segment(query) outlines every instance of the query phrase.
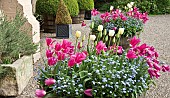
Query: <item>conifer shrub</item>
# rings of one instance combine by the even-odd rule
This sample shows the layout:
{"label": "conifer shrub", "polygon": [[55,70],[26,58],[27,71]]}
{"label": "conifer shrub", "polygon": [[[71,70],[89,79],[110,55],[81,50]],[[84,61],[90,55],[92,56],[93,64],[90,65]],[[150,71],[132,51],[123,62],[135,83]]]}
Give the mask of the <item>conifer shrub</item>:
{"label": "conifer shrub", "polygon": [[65,4],[67,7],[71,16],[77,16],[79,12],[79,8],[77,0],[64,0]]}
{"label": "conifer shrub", "polygon": [[28,29],[22,26],[25,24],[26,20],[26,19],[21,13],[17,12],[16,16],[13,18],[15,19],[9,20],[5,17],[7,16],[4,16],[0,17],[0,50],[0,64],[9,64],[13,62],[19,58],[21,56],[25,55],[29,55],[35,53],[36,49],[37,49],[37,45],[33,44],[32,39],[30,35],[28,35],[28,32],[30,32],[30,29]]}
{"label": "conifer shrub", "polygon": [[58,24],[72,24],[72,20],[69,12],[68,9],[63,0],[60,0],[59,4],[58,5],[58,9],[56,15],[56,19],[55,23]]}
{"label": "conifer shrub", "polygon": [[94,7],[94,1],[92,0],[78,0],[79,9],[84,10],[92,10]]}

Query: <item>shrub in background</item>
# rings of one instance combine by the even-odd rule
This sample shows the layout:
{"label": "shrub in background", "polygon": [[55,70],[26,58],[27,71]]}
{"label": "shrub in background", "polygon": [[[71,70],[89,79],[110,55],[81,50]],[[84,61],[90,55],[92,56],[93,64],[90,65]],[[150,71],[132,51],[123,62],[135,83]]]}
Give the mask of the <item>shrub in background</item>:
{"label": "shrub in background", "polygon": [[28,35],[28,32],[30,32],[30,30],[23,27],[26,21],[26,18],[22,17],[24,16],[18,12],[13,20],[7,20],[7,18],[5,17],[0,17],[0,35],[0,61],[1,61],[0,63],[7,64],[11,63],[18,59],[20,57],[19,55],[23,56],[24,55],[29,55],[33,53],[35,53],[36,49],[37,49],[37,45],[33,44],[31,36]]}
{"label": "shrub in background", "polygon": [[92,10],[94,7],[94,1],[92,0],[78,0],[79,8],[79,9],[84,10]]}
{"label": "shrub in background", "polygon": [[[56,15],[56,12],[58,8],[58,4],[59,0],[37,0],[36,7],[36,13],[40,14],[41,15],[47,14],[48,15],[49,14]],[[67,5],[69,11],[71,16],[75,16],[78,15],[79,11],[79,9],[77,0],[64,0],[66,5]]]}

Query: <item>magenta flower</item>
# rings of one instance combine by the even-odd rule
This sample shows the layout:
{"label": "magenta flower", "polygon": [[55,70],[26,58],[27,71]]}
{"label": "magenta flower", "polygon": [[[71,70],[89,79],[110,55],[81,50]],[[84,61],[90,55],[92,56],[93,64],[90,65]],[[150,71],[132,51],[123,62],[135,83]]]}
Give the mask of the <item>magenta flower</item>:
{"label": "magenta flower", "polygon": [[[113,52],[116,53],[117,52],[118,54],[122,54],[123,52],[123,50],[122,46],[118,46],[114,45],[109,48],[110,50],[113,49]],[[118,51],[116,51],[116,50],[117,50]]]}
{"label": "magenta flower", "polygon": [[157,63],[153,63],[154,68],[159,71],[161,70],[161,65],[160,67]]}
{"label": "magenta flower", "polygon": [[78,42],[78,46],[76,47],[79,49],[83,47],[80,46],[80,42]]}
{"label": "magenta flower", "polygon": [[56,80],[52,78],[49,78],[45,80],[45,85],[49,86],[55,84]]}
{"label": "magenta flower", "polygon": [[159,71],[151,68],[148,69],[148,73],[149,73],[151,78],[155,77],[158,78],[160,77],[160,75]]}
{"label": "magenta flower", "polygon": [[72,43],[64,39],[61,46],[62,47],[62,51],[65,53],[70,54],[70,55],[74,53],[74,46],[71,45]]}
{"label": "magenta flower", "polygon": [[98,15],[98,14],[101,12],[97,11],[97,9],[93,9],[91,12],[91,15],[94,16]]}
{"label": "magenta flower", "polygon": [[134,37],[130,39],[130,47],[134,47],[138,44],[140,43],[140,39],[137,39],[135,35]]}
{"label": "magenta flower", "polygon": [[133,59],[138,57],[134,51],[130,49],[127,54],[126,57],[129,59]]}
{"label": "magenta flower", "polygon": [[170,66],[168,65],[163,65],[162,67],[162,71],[164,72],[168,72],[166,71],[170,72]]}
{"label": "magenta flower", "polygon": [[68,62],[68,67],[70,68],[74,66],[76,64],[75,59],[75,55],[71,55],[71,56]]}
{"label": "magenta flower", "polygon": [[48,60],[48,65],[50,66],[54,66],[56,64],[57,60],[55,57],[49,57]]}
{"label": "magenta flower", "polygon": [[83,21],[81,25],[82,27],[87,25],[85,23],[84,21]]}
{"label": "magenta flower", "polygon": [[35,93],[36,95],[36,97],[41,98],[45,96],[46,94],[47,93],[43,90],[37,89]]}
{"label": "magenta flower", "polygon": [[47,46],[50,46],[51,45],[53,41],[52,38],[46,38],[46,42]]}
{"label": "magenta flower", "polygon": [[152,60],[148,59],[147,62],[147,63],[151,69],[153,66],[152,62],[153,64]]}
{"label": "magenta flower", "polygon": [[60,60],[64,60],[65,59],[65,55],[67,55],[61,51],[57,51],[56,54],[58,58],[56,59]]}
{"label": "magenta flower", "polygon": [[100,54],[102,50],[103,51],[106,51],[107,49],[106,45],[104,45],[106,44],[101,41],[97,43],[99,44],[96,45],[97,54]]}
{"label": "magenta flower", "polygon": [[60,43],[56,43],[55,47],[55,51],[60,51],[61,49],[62,48]]}
{"label": "magenta flower", "polygon": [[46,56],[47,58],[52,57],[54,52],[52,50],[48,49],[46,51]]}
{"label": "magenta flower", "polygon": [[92,97],[92,89],[86,89],[84,92],[86,95]]}
{"label": "magenta flower", "polygon": [[80,63],[84,60],[86,59],[86,55],[83,51],[82,53],[76,53],[76,55],[75,62],[79,64]]}

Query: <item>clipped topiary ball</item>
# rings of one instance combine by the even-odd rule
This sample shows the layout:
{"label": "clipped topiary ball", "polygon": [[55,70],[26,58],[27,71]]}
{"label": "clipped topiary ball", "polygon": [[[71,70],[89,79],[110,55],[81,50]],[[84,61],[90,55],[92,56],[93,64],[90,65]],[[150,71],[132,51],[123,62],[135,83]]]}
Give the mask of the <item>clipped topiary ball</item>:
{"label": "clipped topiary ball", "polygon": [[94,7],[94,1],[92,0],[78,0],[79,9],[84,10],[92,10]]}
{"label": "clipped topiary ball", "polygon": [[72,24],[72,20],[69,12],[68,9],[63,0],[59,0],[61,1],[59,2],[57,11],[56,15],[56,19],[55,23],[58,24]]}

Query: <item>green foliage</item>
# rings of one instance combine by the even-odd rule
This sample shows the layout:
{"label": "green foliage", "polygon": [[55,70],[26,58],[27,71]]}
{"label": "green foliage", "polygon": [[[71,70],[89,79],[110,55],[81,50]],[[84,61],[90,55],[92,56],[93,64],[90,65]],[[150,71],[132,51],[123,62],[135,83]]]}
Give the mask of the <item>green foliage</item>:
{"label": "green foliage", "polygon": [[79,8],[77,0],[64,0],[65,4],[66,4],[68,9],[71,16],[77,16],[79,12]]}
{"label": "green foliage", "polygon": [[55,15],[57,10],[57,7],[59,0],[37,0],[36,5],[36,13],[41,14],[39,15],[50,14]]}
{"label": "green foliage", "polygon": [[27,33],[31,31],[23,27],[26,21],[26,18],[22,17],[24,16],[18,12],[14,18],[13,20],[7,20],[7,18],[3,16],[4,17],[0,17],[0,44],[0,61],[1,61],[0,63],[11,63],[17,59],[18,59],[20,54],[21,56],[25,55],[29,55],[35,52],[37,48],[37,45],[33,44],[32,39],[30,35]]}
{"label": "green foliage", "polygon": [[94,6],[98,9],[104,11],[109,11],[109,7],[112,5],[115,7],[113,8],[118,8],[123,10],[124,8],[127,4],[127,3],[131,2],[135,2],[135,6],[137,6],[139,8],[141,12],[148,12],[150,14],[163,14],[170,13],[170,0],[160,0],[162,1],[158,0],[114,0],[106,2],[100,1],[101,2],[97,1],[95,2],[98,3]]}
{"label": "green foliage", "polygon": [[79,9],[84,10],[92,10],[94,7],[94,1],[92,0],[78,0],[79,8]]}
{"label": "green foliage", "polygon": [[59,4],[58,5],[58,9],[56,15],[56,24],[71,24],[72,22],[72,20],[66,5],[65,4],[63,0],[60,0]]}
{"label": "green foliage", "polygon": [[[41,14],[39,15],[49,14],[56,15],[56,10],[57,12],[59,0],[37,0],[36,5],[36,13]],[[75,16],[78,15],[79,11],[79,9],[77,0],[64,0],[66,5],[67,5],[69,11],[71,16]]]}

